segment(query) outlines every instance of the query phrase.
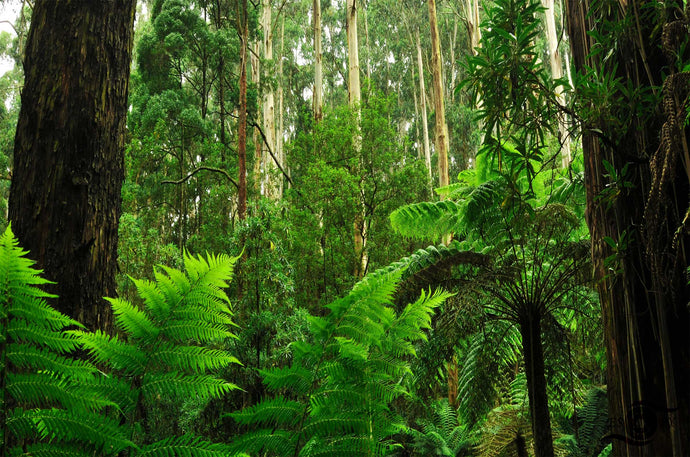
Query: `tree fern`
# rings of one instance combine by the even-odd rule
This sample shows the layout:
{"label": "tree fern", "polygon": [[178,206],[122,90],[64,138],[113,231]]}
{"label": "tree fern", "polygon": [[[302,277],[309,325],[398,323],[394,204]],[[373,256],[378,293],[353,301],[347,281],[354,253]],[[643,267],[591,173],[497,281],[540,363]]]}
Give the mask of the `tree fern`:
{"label": "tree fern", "polygon": [[98,370],[86,361],[71,358],[69,353],[77,349],[79,342],[75,334],[62,331],[66,327],[82,327],[79,323],[52,309],[45,300],[54,297],[38,288],[50,282],[40,277],[40,271],[36,270],[8,228],[0,238],[0,402],[0,428],[2,432],[2,446],[0,455],[24,455],[23,447],[28,455],[52,455],[77,456],[114,454],[133,445],[118,422],[106,417],[104,411],[115,403],[104,396]]}
{"label": "tree fern", "polygon": [[323,456],[383,455],[389,444],[388,439],[402,427],[402,421],[388,406],[406,392],[401,381],[409,372],[408,358],[414,355],[414,342],[425,338],[424,329],[430,327],[430,315],[449,295],[445,293],[425,293],[397,315],[392,306],[393,295],[402,274],[401,270],[374,273],[357,284],[349,294],[327,306],[331,312],[324,317],[312,317],[310,321],[314,343],[300,342],[292,345],[294,359],[291,367],[262,371],[265,385],[278,396],[231,415],[250,430],[233,443],[233,449],[256,455],[263,453],[274,456]]}

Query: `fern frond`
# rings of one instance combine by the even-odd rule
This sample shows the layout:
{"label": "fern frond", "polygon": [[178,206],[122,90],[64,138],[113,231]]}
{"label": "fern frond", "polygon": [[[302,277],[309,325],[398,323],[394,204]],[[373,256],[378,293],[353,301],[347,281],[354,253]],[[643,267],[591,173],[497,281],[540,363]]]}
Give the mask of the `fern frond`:
{"label": "fern frond", "polygon": [[186,436],[168,438],[142,447],[136,455],[138,457],[225,457],[229,455],[229,451],[227,446],[223,444],[216,444],[208,442],[196,437],[185,435]]}
{"label": "fern frond", "polygon": [[26,446],[26,450],[18,448],[15,448],[10,455],[13,457],[93,457],[93,450],[85,449],[84,447],[69,443],[38,443]]}
{"label": "fern frond", "polygon": [[27,417],[31,418],[36,424],[38,434],[42,439],[64,441],[78,441],[92,444],[103,453],[114,454],[129,448],[136,447],[132,442],[125,438],[125,433],[118,421],[101,415],[81,413],[56,409],[50,410],[39,410],[26,412]]}
{"label": "fern frond", "polygon": [[354,417],[347,411],[336,416],[318,417],[313,417],[307,420],[304,426],[304,433],[310,436],[324,437],[348,435],[349,434],[365,434],[368,429],[368,424],[366,418],[362,417]]}
{"label": "fern frond", "polygon": [[119,328],[133,337],[147,341],[153,340],[157,338],[159,331],[144,312],[125,300],[117,298],[105,298],[111,304],[115,318],[115,321]]}
{"label": "fern frond", "polygon": [[190,373],[196,373],[223,368],[231,364],[242,364],[239,360],[224,350],[211,349],[197,346],[181,346],[163,342],[149,358],[149,363],[154,366],[163,367],[169,370]]}
{"label": "fern frond", "polygon": [[266,426],[291,427],[297,425],[304,413],[305,406],[300,402],[279,398],[264,401],[238,412],[228,415],[240,424],[256,424],[260,426]]}
{"label": "fern frond", "polygon": [[94,367],[84,361],[63,357],[47,349],[34,347],[28,345],[10,344],[6,350],[6,356],[8,361],[12,363],[15,367],[22,369],[31,369],[41,371],[46,371],[79,380],[90,379],[97,371]]}
{"label": "fern frond", "polygon": [[397,209],[390,215],[390,220],[394,230],[401,235],[411,238],[425,240],[436,240],[444,235],[458,232],[464,206],[452,200],[443,200],[438,202],[424,202],[407,205]]}
{"label": "fern frond", "polygon": [[251,455],[259,455],[263,453],[283,457],[290,457],[294,455],[299,435],[290,431],[280,430],[276,430],[260,429],[260,430],[249,432],[233,440],[230,444],[231,451],[238,452],[245,452]]}
{"label": "fern frond", "polygon": [[87,350],[96,363],[101,364],[107,364],[114,368],[128,375],[142,375],[146,369],[146,355],[139,348],[121,341],[115,336],[109,336],[99,330],[95,332],[72,331],[72,333],[77,336],[84,349]]}
{"label": "fern frond", "polygon": [[7,375],[6,382],[6,389],[12,398],[19,399],[24,406],[39,407],[45,405],[58,405],[68,409],[91,411],[97,411],[108,406],[116,406],[106,398],[99,398],[91,395],[91,390],[88,386],[84,387],[56,375],[45,372],[22,374],[12,373]]}
{"label": "fern frond", "polygon": [[431,328],[431,317],[433,312],[449,298],[455,294],[441,290],[437,290],[431,293],[422,292],[418,300],[413,303],[407,305],[396,320],[390,331],[395,338],[401,340],[406,340],[412,342],[420,340],[425,340],[426,336],[423,330]]}
{"label": "fern frond", "polygon": [[174,372],[168,373],[156,373],[147,374],[143,377],[142,384],[142,391],[146,398],[167,398],[172,399],[197,398],[204,401],[216,398],[220,398],[224,393],[240,388],[234,384],[228,382],[208,375],[185,375]]}
{"label": "fern frond", "polygon": [[180,342],[186,342],[191,340],[200,343],[211,343],[223,340],[232,337],[232,333],[228,329],[226,325],[220,324],[199,325],[200,323],[185,319],[177,319],[166,322],[160,329],[160,334],[167,339]]}
{"label": "fern frond", "polygon": [[208,254],[205,260],[200,256],[194,257],[187,254],[184,258],[185,268],[190,277],[191,281],[195,283],[202,283],[212,285],[219,289],[228,288],[227,284],[232,278],[234,265],[241,256],[232,257],[225,254],[216,255]]}
{"label": "fern frond", "polygon": [[16,319],[8,323],[6,331],[9,338],[19,343],[32,344],[41,346],[55,352],[64,354],[72,352],[76,349],[78,344],[77,340],[68,333],[57,332],[53,330],[37,326],[32,323]]}
{"label": "fern frond", "polygon": [[259,370],[259,374],[263,376],[263,382],[269,390],[276,392],[284,389],[289,388],[297,394],[304,394],[308,392],[312,385],[313,377],[313,372],[297,364],[288,367],[271,369],[272,370]]}

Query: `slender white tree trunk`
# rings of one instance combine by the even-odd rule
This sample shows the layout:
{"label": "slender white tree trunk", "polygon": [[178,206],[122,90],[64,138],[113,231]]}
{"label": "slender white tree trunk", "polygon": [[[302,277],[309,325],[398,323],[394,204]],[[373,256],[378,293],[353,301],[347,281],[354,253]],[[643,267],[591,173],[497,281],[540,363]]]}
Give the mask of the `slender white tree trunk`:
{"label": "slender white tree trunk", "polygon": [[320,0],[313,0],[313,23],[314,43],[315,61],[314,65],[315,77],[313,96],[313,102],[314,118],[317,123],[322,119],[323,113],[323,75],[322,52],[322,37],[321,14]]}
{"label": "slender white tree trunk", "polygon": [[[267,197],[273,199],[280,197],[277,172],[278,168],[275,162],[278,157],[275,153],[276,149],[275,132],[275,105],[274,92],[272,84],[266,84],[266,88],[263,99],[263,130],[267,144],[263,146],[268,149],[276,155],[275,160],[271,155],[268,150],[262,155],[264,174],[264,192]],[[272,8],[270,0],[262,0],[262,8],[261,27],[263,31],[263,42],[264,58],[268,65],[272,65],[273,57],[273,40],[272,17]]]}
{"label": "slender white tree trunk", "polygon": [[442,62],[440,43],[436,12],[436,0],[428,0],[429,18],[431,33],[432,55],[432,65],[434,92],[436,127],[436,137],[435,144],[438,160],[439,182],[440,187],[447,186],[449,182],[448,165],[448,158],[449,142],[447,125],[445,119],[445,115]]}
{"label": "slender white tree trunk", "polygon": [[[549,58],[552,76],[554,80],[562,78],[563,74],[562,63],[560,53],[558,50],[558,38],[555,21],[555,15],[554,0],[541,0],[545,9],[546,23],[546,32],[549,51]],[[568,123],[565,115],[561,113],[558,118],[559,131],[560,141],[562,146],[561,151],[562,166],[565,168],[569,165],[572,159],[571,154],[571,143],[568,131]],[[558,86],[555,93],[557,102],[561,105],[565,105],[565,99],[562,86]]]}
{"label": "slender white tree trunk", "polygon": [[[360,114],[361,90],[358,45],[357,20],[359,3],[355,0],[347,0],[347,9],[346,13],[347,21],[348,63],[348,78],[349,104],[352,109],[356,111],[356,119],[357,125],[353,140],[355,151],[358,155],[361,149]],[[364,201],[360,201],[360,209],[355,216],[354,227],[354,240],[355,262],[354,277],[361,278],[365,275],[368,259],[366,250],[367,232]]]}
{"label": "slender white tree trunk", "polygon": [[427,116],[426,93],[424,73],[421,44],[420,33],[418,29],[416,35],[417,59],[417,63],[419,75],[419,86],[421,110],[421,118],[423,129],[423,147],[425,160],[429,175],[429,181],[431,185],[433,184],[430,146]]}

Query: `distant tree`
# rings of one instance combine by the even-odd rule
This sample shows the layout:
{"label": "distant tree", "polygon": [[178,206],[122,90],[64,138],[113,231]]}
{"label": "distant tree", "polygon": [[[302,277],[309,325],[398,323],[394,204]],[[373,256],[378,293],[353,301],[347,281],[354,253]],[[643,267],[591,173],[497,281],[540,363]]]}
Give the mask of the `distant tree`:
{"label": "distant tree", "polygon": [[115,274],[117,270],[118,223],[120,211],[128,88],[136,0],[111,2],[64,2],[49,0],[37,0],[34,5],[24,64],[25,80],[15,141],[13,178],[10,191],[9,216],[13,229],[24,246],[32,252],[48,279],[59,282],[54,291],[60,296],[57,305],[58,310],[78,320],[91,329],[111,327],[110,308],[101,297],[115,295]]}

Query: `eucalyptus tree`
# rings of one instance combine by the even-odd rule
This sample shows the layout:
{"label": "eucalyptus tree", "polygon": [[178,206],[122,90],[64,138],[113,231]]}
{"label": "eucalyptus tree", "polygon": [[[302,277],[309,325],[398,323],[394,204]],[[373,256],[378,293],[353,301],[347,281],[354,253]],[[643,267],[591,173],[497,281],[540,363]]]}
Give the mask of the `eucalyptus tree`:
{"label": "eucalyptus tree", "polygon": [[436,8],[436,0],[428,0],[429,22],[431,36],[432,56],[432,67],[436,126],[435,135],[435,146],[436,150],[439,176],[439,187],[447,186],[449,182],[448,167],[448,157],[449,145],[448,130],[445,118],[445,107],[444,100],[442,60]]}
{"label": "eucalyptus tree", "polygon": [[9,203],[9,216],[16,234],[26,248],[30,249],[48,278],[58,282],[56,289],[60,297],[56,308],[92,328],[110,329],[111,314],[102,297],[115,294],[115,276],[117,269],[118,222],[121,210],[121,190],[124,173],[125,126],[130,65],[134,31],[135,0],[118,2],[84,2],[65,4],[49,1],[36,1],[34,5],[24,61],[25,80],[14,148],[14,164]]}
{"label": "eucalyptus tree", "polygon": [[606,326],[609,410],[612,418],[613,455],[647,456],[656,455],[687,455],[690,430],[690,391],[685,387],[690,376],[690,312],[687,305],[690,300],[690,288],[687,282],[689,182],[687,111],[688,89],[688,9],[676,3],[657,5],[644,1],[634,0],[609,10],[594,2],[567,2],[568,29],[577,76],[576,91],[583,132],[583,147],[587,188],[587,219],[592,235],[592,258]]}

